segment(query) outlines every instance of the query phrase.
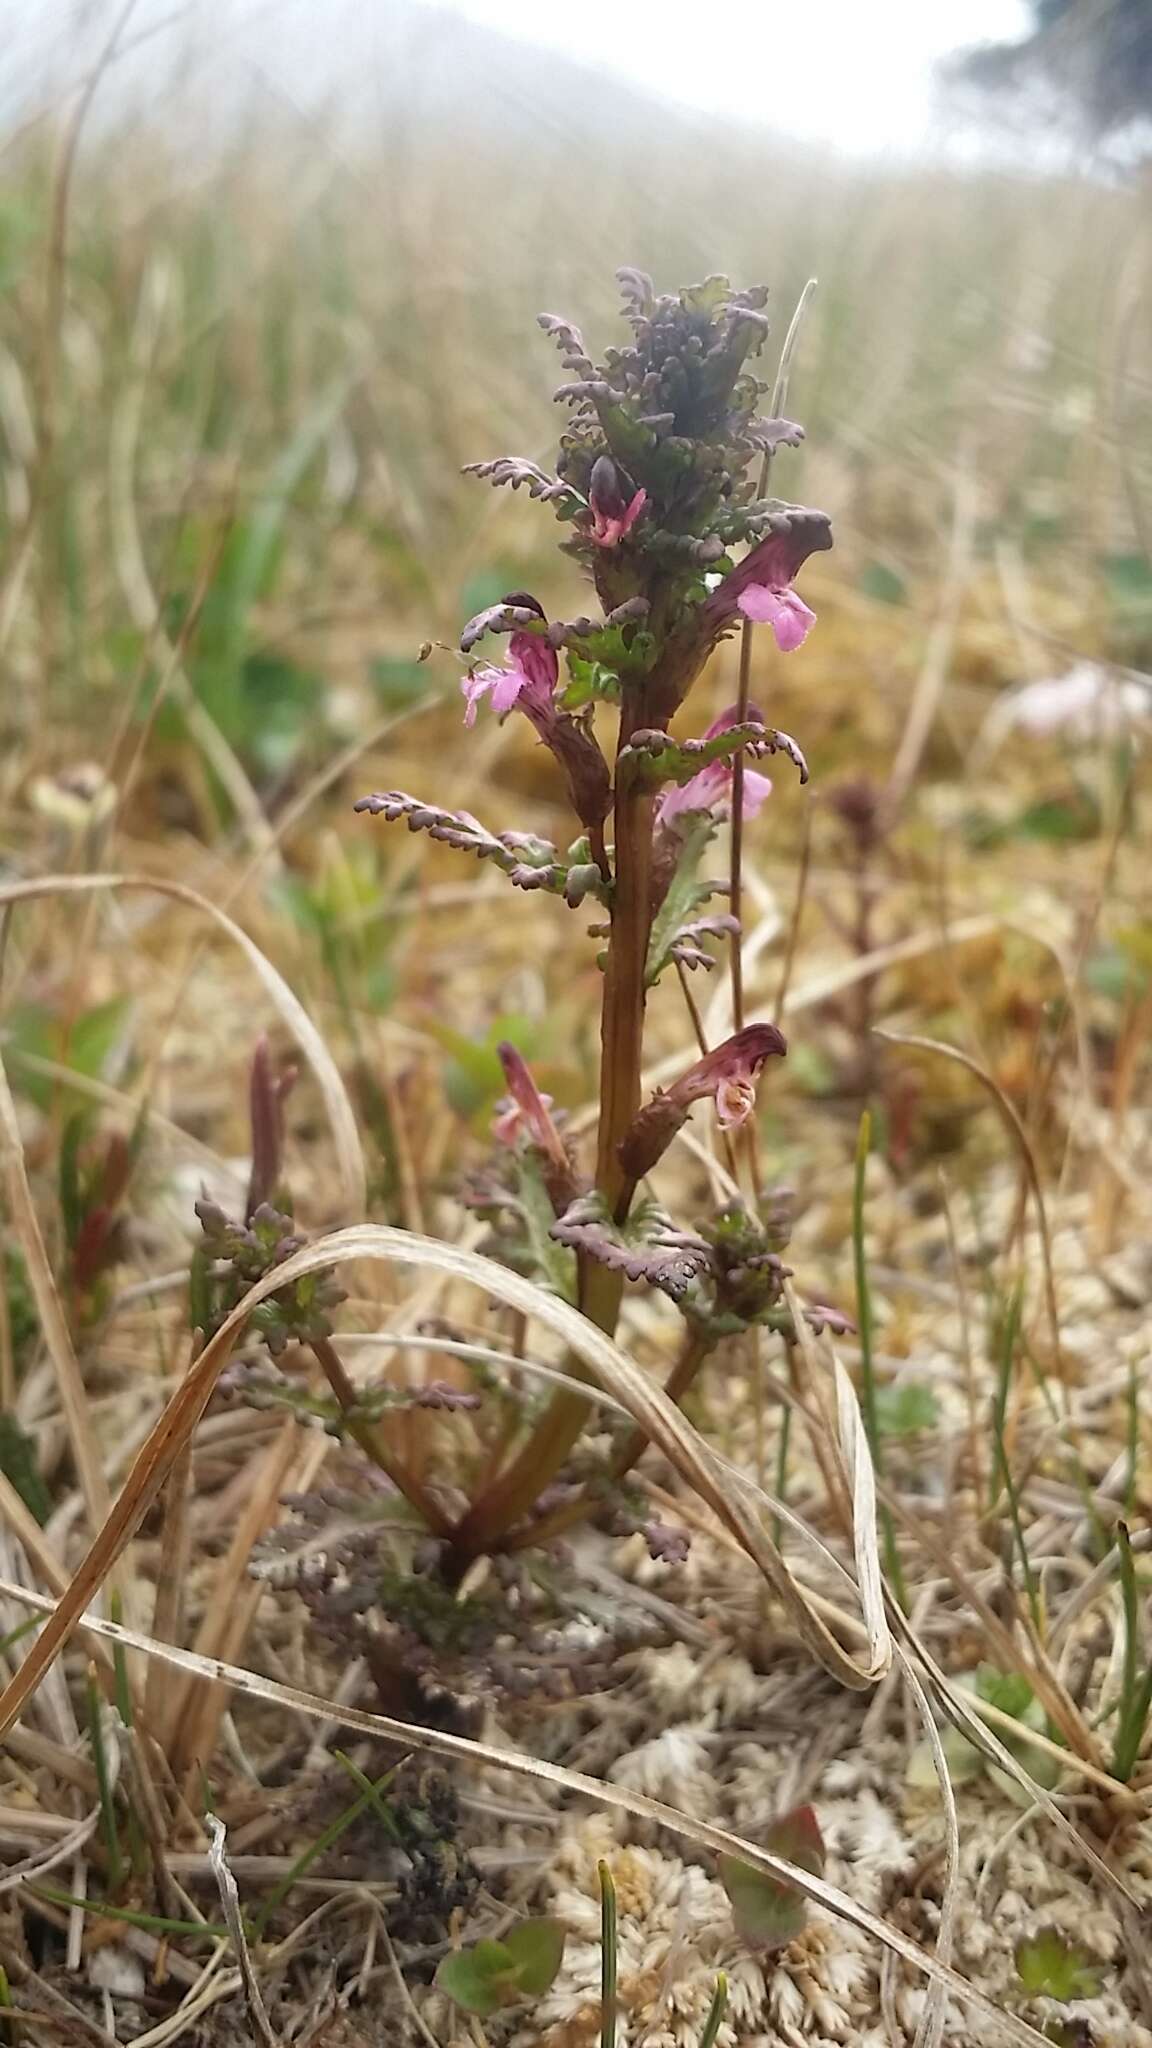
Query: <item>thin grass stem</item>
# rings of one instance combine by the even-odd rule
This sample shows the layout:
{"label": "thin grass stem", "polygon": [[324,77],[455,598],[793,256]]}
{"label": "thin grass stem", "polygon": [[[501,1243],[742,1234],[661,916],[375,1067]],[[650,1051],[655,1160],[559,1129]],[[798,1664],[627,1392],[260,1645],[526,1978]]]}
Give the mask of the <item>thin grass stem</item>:
{"label": "thin grass stem", "polygon": [[601,2002],[602,2008],[600,2048],[616,2048],[617,2034],[618,1934],[618,1914],[616,1890],[612,1873],[606,1861],[602,1860],[597,1864],[601,1902]]}

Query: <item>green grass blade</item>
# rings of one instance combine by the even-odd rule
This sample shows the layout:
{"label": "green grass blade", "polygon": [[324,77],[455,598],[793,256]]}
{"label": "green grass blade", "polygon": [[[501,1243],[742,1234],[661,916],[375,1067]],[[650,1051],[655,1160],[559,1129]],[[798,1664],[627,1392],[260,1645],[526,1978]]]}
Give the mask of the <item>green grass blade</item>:
{"label": "green grass blade", "polygon": [[1121,1521],[1117,1526],[1119,1569],[1125,1629],[1125,1642],[1120,1706],[1112,1763],[1112,1775],[1122,1782],[1127,1782],[1135,1768],[1152,1703],[1152,1658],[1140,1678],[1139,1673],[1139,1597],[1134,1560],[1127,1528]]}
{"label": "green grass blade", "polygon": [[[121,1721],[126,1728],[131,1728],[134,1723],[133,1708],[125,1652],[121,1644],[113,1642],[112,1651],[116,1707]],[[114,1590],[110,1593],[109,1606],[110,1618],[117,1622],[123,1621],[122,1604],[118,1593]]]}
{"label": "green grass blade", "polygon": [[727,1977],[721,1972],[717,1978],[714,1994],[698,2048],[713,2048],[725,2013],[727,2001]]}
{"label": "green grass blade", "polygon": [[317,1859],[327,1851],[390,1783],[395,1771],[394,1766],[373,1785],[365,1779],[365,1789],[360,1791],[357,1797],[296,1859],[288,1871],[278,1882],[253,1918],[254,1937],[260,1939],[272,1915],[290,1891]]}
{"label": "green grass blade", "polygon": [[99,1919],[111,1919],[158,1934],[179,1934],[186,1937],[205,1937],[221,1941],[231,1939],[226,1926],[197,1921],[187,1921],[116,1906],[102,1899],[82,1898],[52,1887],[41,1881],[27,1887],[33,1894],[52,1904],[70,1909],[78,1908]]}
{"label": "green grass blade", "polygon": [[332,1752],[336,1759],[345,1770],[363,1795],[393,1842],[401,1844],[402,1838],[395,1819],[383,1798],[381,1789],[384,1784],[390,1783],[399,1767],[399,1763],[393,1767],[386,1779],[373,1783],[343,1751],[337,1749]]}

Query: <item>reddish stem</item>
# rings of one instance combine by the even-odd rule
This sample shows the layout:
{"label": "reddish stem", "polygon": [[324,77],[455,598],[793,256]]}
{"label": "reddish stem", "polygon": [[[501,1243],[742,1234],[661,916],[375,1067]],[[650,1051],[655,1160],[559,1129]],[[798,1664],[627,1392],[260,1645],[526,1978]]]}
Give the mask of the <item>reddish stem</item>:
{"label": "reddish stem", "polygon": [[[614,885],[608,955],[602,997],[600,1103],[596,1188],[618,1223],[626,1218],[632,1189],[619,1160],[618,1147],[640,1107],[647,960],[651,915],[652,796],[643,786],[618,776],[615,803]],[[523,1517],[563,1465],[587,1421],[587,1402],[572,1391],[556,1393],[537,1427],[504,1473],[474,1501],[452,1536],[458,1567],[495,1547]],[[579,1305],[584,1314],[609,1336],[615,1332],[623,1289],[623,1274],[585,1258],[579,1269]],[[617,753],[645,722],[645,691],[622,713]],[[588,1376],[581,1360],[569,1359],[567,1368],[576,1377]]]}

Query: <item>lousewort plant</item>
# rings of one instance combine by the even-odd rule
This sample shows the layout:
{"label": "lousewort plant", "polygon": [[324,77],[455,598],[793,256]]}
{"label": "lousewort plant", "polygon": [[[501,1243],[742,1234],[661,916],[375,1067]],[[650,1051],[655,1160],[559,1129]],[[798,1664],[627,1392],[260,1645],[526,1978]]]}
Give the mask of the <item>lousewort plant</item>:
{"label": "lousewort plant", "polygon": [[[815,619],[793,584],[810,554],[832,546],[826,514],[764,494],[772,456],[802,440],[800,427],[759,411],[767,386],[750,369],[768,335],[764,288],[736,291],[720,276],[672,296],[657,296],[647,276],[620,272],[630,340],[596,365],[569,321],[541,316],[570,376],[556,396],[569,409],[554,475],[516,456],[471,464],[477,477],[526,491],[560,521],[562,549],[591,577],[599,615],[551,619],[531,593],[517,592],[467,622],[462,633],[464,720],[524,716],[552,756],[576,825],[568,850],[395,789],[364,796],[354,807],[494,863],[518,890],[542,890],[593,916],[602,969],[599,1123],[594,1157],[583,1158],[517,1050],[500,1048],[508,1092],[495,1123],[493,1156],[473,1178],[466,1197],[489,1221],[493,1254],[569,1298],[606,1333],[615,1331],[627,1281],[657,1287],[678,1306],[688,1328],[666,1391],[680,1401],[715,1343],[759,1325],[795,1336],[784,1291],[787,1202],[739,1203],[681,1229],[650,1193],[647,1180],[696,1106],[707,1103],[726,1134],[750,1122],[762,1068],[787,1050],[775,1024],[749,1022],[645,1100],[642,1081],[647,993],[664,975],[715,964],[710,945],[740,942],[734,911],[709,907],[725,886],[705,870],[709,848],[734,808],[751,819],[772,787],[758,764],[779,755],[806,781],[801,749],[742,701],[693,738],[673,738],[669,729],[718,645],[751,622],[767,624],[784,654],[801,646]],[[450,1582],[477,1556],[524,1548],[621,1501],[617,1489],[645,1446],[639,1430],[623,1434],[605,1471],[580,1480],[564,1471],[589,1411],[579,1394],[562,1389],[508,1451],[480,1458],[470,1500],[406,1468],[388,1411],[413,1397],[388,1388],[358,1398],[331,1344],[323,1289],[264,1306],[272,1348],[294,1339],[313,1350],[340,1412],[329,1419],[359,1443],[440,1541]],[[248,1279],[296,1242],[278,1189],[280,1097],[264,1070],[254,1077],[253,1125],[264,1163],[242,1229],[202,1210],[219,1291],[222,1258]],[[656,1555],[682,1555],[684,1536],[658,1525],[647,1532]],[[215,1318],[234,1296],[226,1282]],[[833,1312],[810,1311],[818,1328]]]}
{"label": "lousewort plant", "polygon": [[[826,514],[760,494],[753,472],[803,436],[798,425],[758,413],[767,386],[750,369],[768,334],[765,288],[735,292],[722,276],[675,295],[658,296],[644,274],[619,273],[631,341],[594,363],[578,330],[562,317],[540,316],[570,376],[555,395],[570,409],[554,476],[516,456],[471,464],[475,475],[528,493],[551,508],[563,530],[562,548],[591,575],[601,615],[552,620],[530,593],[516,593],[469,621],[463,631],[465,717],[524,715],[554,759],[579,829],[566,853],[530,835],[491,832],[474,818],[392,791],[369,795],[355,806],[494,861],[518,888],[548,890],[573,907],[598,903],[604,940],[598,1142],[590,1173],[572,1154],[523,1061],[510,1047],[502,1053],[510,1097],[496,1129],[502,1154],[474,1197],[503,1222],[507,1249],[554,1286],[565,1266],[533,1256],[525,1220],[548,1203],[550,1240],[572,1253],[570,1286],[579,1308],[609,1334],[615,1329],[626,1279],[648,1281],[672,1297],[685,1314],[695,1364],[718,1337],[759,1321],[780,1319],[782,1270],[778,1254],[750,1213],[730,1212],[702,1231],[679,1232],[641,1187],[695,1104],[710,1098],[721,1126],[742,1125],[753,1113],[759,1071],[787,1048],[773,1024],[752,1024],[705,1054],[665,1091],[641,1099],[647,991],[670,968],[711,964],[706,941],[734,932],[731,914],[707,914],[718,884],[700,876],[701,861],[731,806],[740,757],[743,815],[752,816],[771,786],[749,763],[782,753],[805,781],[805,759],[792,739],[766,725],[755,708],[729,710],[696,739],[674,740],[668,731],[715,648],[745,620],[768,624],[782,652],[800,647],[815,619],[793,584],[809,555],[832,546]],[[588,1411],[576,1395],[560,1392],[520,1453],[478,1494],[452,1536],[465,1556],[501,1544],[560,1473]],[[502,663],[475,657],[500,637],[507,645]],[[610,719],[617,728],[610,758],[601,731]]]}

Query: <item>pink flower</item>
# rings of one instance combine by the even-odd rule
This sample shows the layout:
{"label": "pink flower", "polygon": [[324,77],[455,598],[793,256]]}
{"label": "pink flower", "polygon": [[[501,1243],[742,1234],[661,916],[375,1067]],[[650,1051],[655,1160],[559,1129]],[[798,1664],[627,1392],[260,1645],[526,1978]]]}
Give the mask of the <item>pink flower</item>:
{"label": "pink flower", "polygon": [[756,544],[742,562],[722,580],[705,604],[710,621],[722,631],[740,614],[752,621],[771,625],[780,651],[790,652],[802,644],[815,621],[815,615],[793,589],[793,580],[810,553],[832,547],[830,526],[826,514],[797,507],[780,516],[788,521]]}
{"label": "pink flower", "polygon": [[539,1090],[522,1055],[508,1042],[503,1042],[496,1048],[510,1094],[500,1103],[492,1128],[498,1142],[513,1148],[522,1137],[545,1156],[553,1173],[566,1183],[571,1177],[571,1166],[561,1138],[550,1114],[553,1099]]}
{"label": "pink flower", "polygon": [[513,1150],[521,1136],[536,1144],[540,1143],[540,1133],[545,1129],[545,1120],[554,1105],[554,1098],[548,1093],[534,1090],[532,1083],[534,1098],[529,1103],[526,1092],[522,1087],[519,1096],[511,1093],[498,1100],[491,1127],[492,1135],[499,1143]]}
{"label": "pink flower", "polygon": [[769,1056],[785,1056],[788,1047],[782,1033],[772,1024],[756,1024],[745,1027],[695,1063],[665,1092],[657,1092],[638,1112],[617,1151],[628,1182],[635,1184],[654,1168],[689,1115],[694,1102],[710,1097],[715,1101],[718,1120],[726,1129],[745,1123],[755,1109],[757,1077]]}
{"label": "pink flower", "polygon": [[778,587],[767,584],[756,583],[748,586],[737,598],[739,609],[750,621],[771,625],[779,649],[783,652],[793,651],[802,644],[816,619],[816,615],[790,586]]}
{"label": "pink flower", "polygon": [[501,717],[518,705],[532,718],[534,724],[547,723],[554,715],[554,694],[558,677],[558,657],[555,649],[537,634],[518,630],[510,636],[508,661],[503,667],[485,666],[470,672],[462,680],[462,691],[467,701],[465,720],[467,726],[474,725],[480,700],[488,695],[494,711]]}
{"label": "pink flower", "polygon": [[608,548],[615,547],[629,533],[647,502],[647,492],[642,488],[629,496],[621,473],[610,457],[600,456],[592,468],[589,491],[589,503],[593,519],[591,537],[597,545]]}
{"label": "pink flower", "polygon": [[[524,1136],[535,1142],[531,1123],[523,1108],[513,1095],[502,1097],[497,1103],[491,1127],[493,1137],[497,1142],[510,1149],[514,1149],[520,1137]],[[539,1108],[549,1113],[554,1105],[554,1097],[541,1091],[538,1097]]]}
{"label": "pink flower", "polygon": [[768,1057],[786,1053],[786,1042],[776,1026],[759,1024],[745,1027],[698,1061],[668,1092],[668,1099],[682,1109],[710,1094],[715,1100],[718,1122],[727,1129],[747,1122],[755,1107],[757,1078]]}
{"label": "pink flower", "polygon": [[[711,812],[718,819],[728,814],[734,771],[732,756],[707,762],[684,786],[670,785],[663,793],[656,808],[655,821],[658,827],[671,826],[689,813]],[[772,788],[771,779],[746,766],[744,771],[742,814],[746,820],[756,815]],[[704,740],[713,739],[739,722],[738,706],[731,706],[705,731]],[[760,714],[750,708],[747,716],[754,721]]]}

